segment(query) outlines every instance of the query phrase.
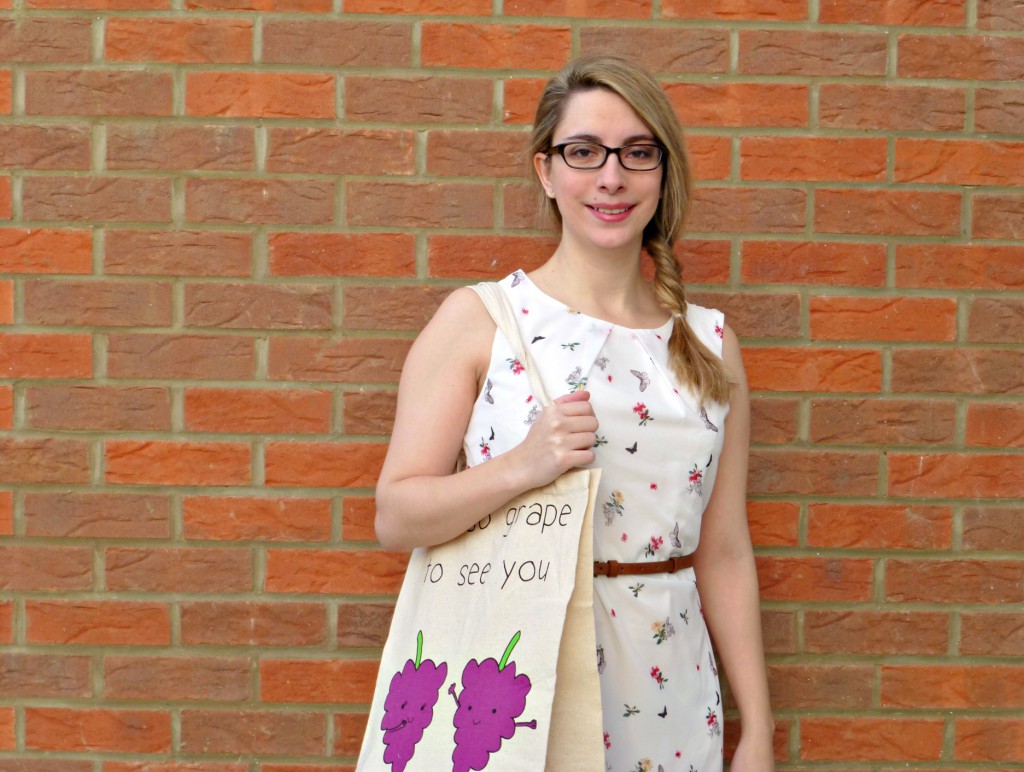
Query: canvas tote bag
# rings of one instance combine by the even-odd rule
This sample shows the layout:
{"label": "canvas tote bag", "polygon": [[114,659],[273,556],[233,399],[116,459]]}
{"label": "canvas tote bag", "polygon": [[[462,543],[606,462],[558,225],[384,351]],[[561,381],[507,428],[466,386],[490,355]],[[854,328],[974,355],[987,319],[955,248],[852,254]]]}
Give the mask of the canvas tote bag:
{"label": "canvas tote bag", "polygon": [[[490,772],[594,772],[605,767],[592,602],[592,520],[599,470],[571,470],[544,487],[523,493],[488,515],[462,535],[445,544],[415,550],[408,564],[383,656],[356,772],[463,772],[486,769]],[[495,283],[474,286],[526,369],[536,398],[545,406],[550,404],[518,330],[506,297]]]}

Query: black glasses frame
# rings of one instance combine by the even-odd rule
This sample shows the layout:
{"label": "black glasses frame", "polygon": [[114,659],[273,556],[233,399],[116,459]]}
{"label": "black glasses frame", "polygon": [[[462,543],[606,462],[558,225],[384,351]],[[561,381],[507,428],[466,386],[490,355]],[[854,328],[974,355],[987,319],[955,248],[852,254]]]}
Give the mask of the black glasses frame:
{"label": "black glasses frame", "polygon": [[[612,154],[617,156],[620,164],[623,168],[632,171],[653,171],[661,166],[665,158],[665,151],[662,146],[654,143],[633,143],[613,148],[594,142],[571,141],[553,145],[548,154],[559,154],[567,166],[576,170],[593,171],[602,168]],[[583,145],[604,149],[604,156],[600,163],[595,166],[575,166],[566,156],[565,151],[568,146]],[[621,153],[622,150],[627,150],[635,147],[651,148],[657,151],[659,156],[657,164],[653,167],[640,169],[631,167],[626,161]]]}

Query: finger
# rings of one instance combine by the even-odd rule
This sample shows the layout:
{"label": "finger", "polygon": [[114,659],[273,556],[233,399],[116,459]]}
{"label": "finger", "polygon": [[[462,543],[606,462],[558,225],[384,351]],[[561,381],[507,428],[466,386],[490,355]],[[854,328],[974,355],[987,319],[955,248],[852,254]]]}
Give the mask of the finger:
{"label": "finger", "polygon": [[590,392],[585,390],[579,390],[581,391],[572,392],[562,395],[554,399],[553,402],[557,404],[563,404],[573,402],[588,401],[590,398]]}

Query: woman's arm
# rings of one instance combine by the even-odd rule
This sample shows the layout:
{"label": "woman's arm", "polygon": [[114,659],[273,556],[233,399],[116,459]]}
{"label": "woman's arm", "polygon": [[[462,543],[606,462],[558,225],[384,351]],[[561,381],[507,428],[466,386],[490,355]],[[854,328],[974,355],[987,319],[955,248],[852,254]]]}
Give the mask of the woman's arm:
{"label": "woman's arm", "polygon": [[703,611],[739,709],[742,728],[740,745],[733,763],[736,772],[757,772],[774,769],[772,739],[774,727],[769,700],[761,627],[758,583],[746,516],[746,485],[749,449],[749,396],[738,343],[735,334],[726,326],[723,348],[724,362],[736,381],[730,400],[730,410],[725,423],[724,443],[712,496],[703,517],[699,545],[695,555],[695,568]]}
{"label": "woman's arm", "polygon": [[585,392],[562,396],[538,416],[524,441],[514,449],[456,475],[454,470],[468,423],[489,364],[495,327],[480,298],[469,288],[456,290],[448,297],[414,343],[404,365],[400,382],[395,425],[376,491],[376,533],[383,547],[395,549],[442,543],[462,533],[487,514],[523,491],[546,484],[568,469],[590,463],[597,422]]}

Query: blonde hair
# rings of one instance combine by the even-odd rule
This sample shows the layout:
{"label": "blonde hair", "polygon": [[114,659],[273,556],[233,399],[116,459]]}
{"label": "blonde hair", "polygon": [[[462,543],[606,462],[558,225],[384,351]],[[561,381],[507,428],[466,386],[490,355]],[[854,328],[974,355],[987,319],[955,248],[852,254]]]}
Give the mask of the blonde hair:
{"label": "blonde hair", "polygon": [[[673,251],[673,245],[682,232],[691,197],[692,181],[681,125],[667,97],[655,79],[639,65],[621,58],[609,56],[586,56],[572,61],[548,83],[538,104],[527,157],[550,151],[555,130],[561,120],[568,100],[574,93],[603,88],[621,97],[647,126],[665,151],[659,206],[643,232],[643,246],[652,259],[655,269],[654,288],[659,302],[674,315],[674,326],[669,342],[670,362],[680,382],[690,386],[702,401],[729,402],[730,380],[723,362],[698,339],[686,320],[686,302],[680,267]],[[562,221],[556,202],[542,193],[543,204],[559,227]]]}

